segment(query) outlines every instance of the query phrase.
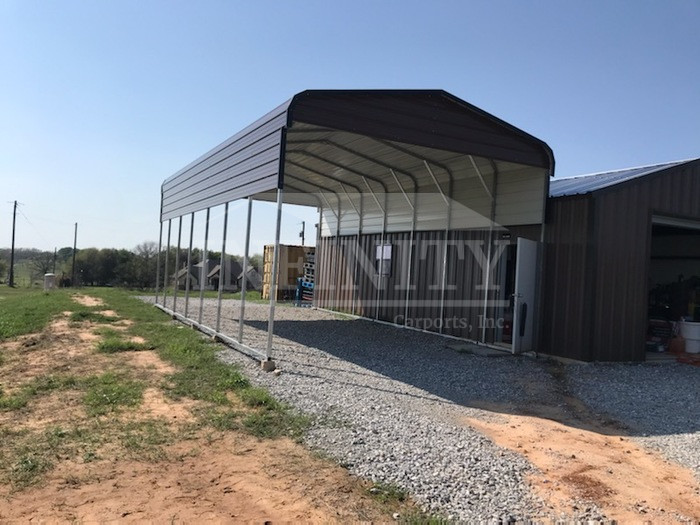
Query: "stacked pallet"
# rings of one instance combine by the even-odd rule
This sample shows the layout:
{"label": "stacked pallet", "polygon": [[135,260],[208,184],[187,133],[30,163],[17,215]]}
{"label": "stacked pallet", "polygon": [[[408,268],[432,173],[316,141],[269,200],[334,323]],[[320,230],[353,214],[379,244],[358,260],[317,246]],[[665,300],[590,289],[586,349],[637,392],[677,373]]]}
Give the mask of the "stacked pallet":
{"label": "stacked pallet", "polygon": [[300,306],[309,306],[313,303],[315,279],[315,248],[310,247],[305,249],[303,269],[303,276],[300,278],[297,296],[297,304]]}
{"label": "stacked pallet", "polygon": [[[280,245],[278,266],[276,279],[277,285],[276,300],[290,300],[294,299],[297,285],[297,279],[302,275],[305,258],[305,253],[308,247],[289,245]],[[262,298],[266,300],[270,298],[271,285],[273,280],[272,270],[274,251],[274,245],[267,245],[264,247],[263,268],[263,275]]]}

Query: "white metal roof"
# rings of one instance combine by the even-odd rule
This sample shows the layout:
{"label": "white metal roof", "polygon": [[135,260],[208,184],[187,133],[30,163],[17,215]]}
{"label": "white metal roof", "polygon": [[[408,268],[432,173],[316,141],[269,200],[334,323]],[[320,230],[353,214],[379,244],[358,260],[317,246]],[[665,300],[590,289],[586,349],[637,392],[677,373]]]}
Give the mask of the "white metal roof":
{"label": "white metal roof", "polygon": [[558,197],[585,194],[634,179],[642,177],[676,166],[699,159],[687,159],[684,160],[624,169],[563,178],[554,178],[550,180],[550,188],[549,193],[550,197]]}

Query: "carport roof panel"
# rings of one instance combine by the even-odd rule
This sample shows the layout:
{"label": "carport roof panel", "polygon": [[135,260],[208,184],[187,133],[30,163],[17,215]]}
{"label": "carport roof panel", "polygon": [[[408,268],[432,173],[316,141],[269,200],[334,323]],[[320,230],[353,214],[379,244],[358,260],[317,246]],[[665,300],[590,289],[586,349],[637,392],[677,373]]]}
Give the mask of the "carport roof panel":
{"label": "carport roof panel", "polygon": [[288,118],[288,127],[292,128],[295,121],[392,141],[545,168],[553,175],[554,166],[553,153],[546,143],[500,119],[442,90],[310,90],[299,93],[289,101]]}
{"label": "carport roof panel", "polygon": [[659,172],[698,159],[690,159],[665,163],[618,170],[564,178],[555,178],[550,181],[550,188],[549,193],[550,197],[560,197],[586,194],[639,178]]}
{"label": "carport roof panel", "polygon": [[552,151],[544,142],[442,90],[308,90],[298,94],[173,175],[162,185],[161,221],[284,186],[285,131],[303,130],[305,125],[330,132],[343,131],[382,140],[543,168],[549,175],[553,175],[554,163]]}

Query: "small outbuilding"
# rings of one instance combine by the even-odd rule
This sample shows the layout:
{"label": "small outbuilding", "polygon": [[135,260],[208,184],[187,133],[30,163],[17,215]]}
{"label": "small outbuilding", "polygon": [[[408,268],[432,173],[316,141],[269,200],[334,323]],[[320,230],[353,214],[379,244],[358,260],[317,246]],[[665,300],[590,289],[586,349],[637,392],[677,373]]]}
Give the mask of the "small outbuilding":
{"label": "small outbuilding", "polygon": [[661,308],[670,319],[676,320],[691,313],[696,287],[700,287],[700,158],[577,177],[555,179],[551,181],[545,228],[543,305],[538,346],[545,353],[583,361],[644,361],[646,357],[649,317]]}

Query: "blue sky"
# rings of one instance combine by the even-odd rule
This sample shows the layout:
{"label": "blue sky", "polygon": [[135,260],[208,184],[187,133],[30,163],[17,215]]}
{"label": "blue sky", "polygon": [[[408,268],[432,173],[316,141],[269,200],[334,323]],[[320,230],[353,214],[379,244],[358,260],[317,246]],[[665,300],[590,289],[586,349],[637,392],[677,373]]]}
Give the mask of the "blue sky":
{"label": "blue sky", "polygon": [[[700,4],[697,0],[629,1],[325,1],[62,1],[3,0],[0,4],[0,247],[10,245],[12,199],[23,203],[17,225],[17,245],[51,249],[72,244],[73,222],[79,222],[79,247],[132,247],[145,240],[157,240],[160,183],[181,167],[301,90],[315,88],[442,88],[546,141],[554,149],[559,177],[700,156]],[[257,204],[254,213],[260,219],[253,240],[254,252],[273,236],[269,205]],[[300,220],[315,221],[314,211],[286,211],[282,240],[295,243]],[[232,207],[234,251],[239,248],[243,206]]]}

